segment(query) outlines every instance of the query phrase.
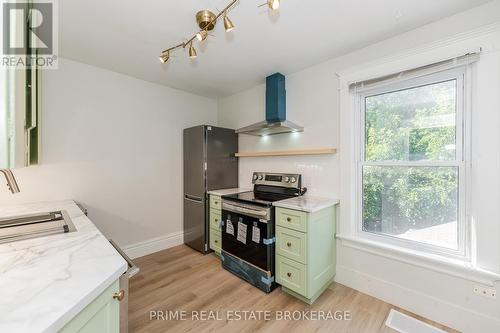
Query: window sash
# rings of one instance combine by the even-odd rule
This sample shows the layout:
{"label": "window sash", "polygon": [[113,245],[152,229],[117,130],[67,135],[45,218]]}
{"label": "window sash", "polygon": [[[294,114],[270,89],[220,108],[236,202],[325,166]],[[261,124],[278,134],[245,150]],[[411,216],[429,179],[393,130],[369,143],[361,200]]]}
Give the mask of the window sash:
{"label": "window sash", "polygon": [[460,166],[465,165],[463,161],[452,160],[450,161],[379,161],[371,161],[367,162],[363,161],[362,164],[364,166],[392,166],[413,167],[430,167],[451,166],[449,167],[456,166]]}
{"label": "window sash", "polygon": [[[357,131],[359,136],[357,167],[357,183],[356,200],[357,204],[356,215],[356,233],[360,236],[376,241],[434,254],[469,260],[470,252],[466,243],[469,231],[466,216],[466,198],[465,187],[466,183],[465,142],[464,138],[465,128],[465,88],[466,66],[455,68],[425,76],[399,82],[388,85],[384,85],[358,93],[354,92],[356,97],[357,123]],[[458,236],[458,249],[456,250],[425,243],[400,238],[391,235],[371,232],[363,230],[363,166],[387,166],[416,167],[458,167],[458,210],[457,214]],[[456,79],[456,116],[455,121],[456,151],[454,160],[425,160],[417,161],[401,160],[379,161],[366,161],[366,98],[377,94],[394,92],[443,82]]]}
{"label": "window sash", "polygon": [[[366,136],[366,107],[365,98],[384,93],[390,93],[438,83],[452,80],[456,80],[456,121],[455,126],[456,134],[456,148],[455,161],[464,161],[464,139],[463,141],[464,120],[463,116],[464,112],[464,83],[465,69],[463,68],[454,69],[438,73],[415,79],[405,81],[389,86],[379,87],[359,94],[358,109],[361,109],[361,115],[360,124],[362,125],[361,134],[361,146],[359,159],[365,163],[378,163],[378,161],[366,161]],[[454,160],[448,160],[444,161],[438,160],[425,160],[424,163],[434,163],[449,162]],[[394,161],[383,161],[390,163],[404,162],[400,160]],[[421,161],[404,161],[418,163]]]}
{"label": "window sash", "polygon": [[370,90],[375,88],[394,84],[396,82],[403,80],[409,80],[413,78],[421,77],[455,68],[462,68],[479,60],[481,49],[479,49],[464,55],[430,64],[416,68],[403,71],[376,78],[358,82],[354,82],[349,85],[349,90],[358,92]]}

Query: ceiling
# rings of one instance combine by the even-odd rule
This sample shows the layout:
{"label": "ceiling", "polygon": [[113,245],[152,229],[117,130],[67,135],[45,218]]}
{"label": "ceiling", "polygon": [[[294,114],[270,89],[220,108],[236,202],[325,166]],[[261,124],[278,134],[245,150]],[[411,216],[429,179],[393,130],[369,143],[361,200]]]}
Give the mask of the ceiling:
{"label": "ceiling", "polygon": [[162,64],[157,60],[161,51],[182,41],[196,33],[195,14],[198,10],[224,8],[230,0],[150,0],[144,1],[102,0],[65,0],[59,2],[60,56],[105,68],[156,83],[210,97],[224,97],[264,82],[265,77],[276,72],[289,74],[318,63],[482,4],[489,0],[324,0],[283,0],[279,12],[271,14],[266,7],[257,8],[264,0],[241,0],[229,15],[236,27],[231,33],[225,33],[220,20],[211,37],[201,45],[195,44],[199,56],[195,61],[188,59],[186,50],[177,50],[167,64]]}

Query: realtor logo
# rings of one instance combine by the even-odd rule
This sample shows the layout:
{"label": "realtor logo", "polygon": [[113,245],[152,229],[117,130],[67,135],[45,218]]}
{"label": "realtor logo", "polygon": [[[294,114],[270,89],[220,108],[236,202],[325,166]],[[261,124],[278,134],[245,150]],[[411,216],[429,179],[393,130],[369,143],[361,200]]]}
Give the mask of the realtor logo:
{"label": "realtor logo", "polygon": [[57,13],[56,9],[57,3],[52,0],[34,0],[32,1],[18,1],[14,2],[10,1],[2,3],[2,16],[3,20],[2,29],[2,67],[26,67],[37,66],[43,68],[57,68],[57,48],[58,44],[57,27]]}

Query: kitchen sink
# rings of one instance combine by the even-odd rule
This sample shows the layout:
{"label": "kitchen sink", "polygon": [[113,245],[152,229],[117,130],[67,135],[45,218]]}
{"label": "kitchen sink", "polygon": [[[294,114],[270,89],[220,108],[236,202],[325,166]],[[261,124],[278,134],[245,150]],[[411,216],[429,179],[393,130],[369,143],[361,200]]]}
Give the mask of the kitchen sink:
{"label": "kitchen sink", "polygon": [[55,234],[67,233],[76,231],[76,228],[65,210],[58,211],[10,217],[6,218],[0,218],[0,243],[4,243],[27,239],[42,237]]}

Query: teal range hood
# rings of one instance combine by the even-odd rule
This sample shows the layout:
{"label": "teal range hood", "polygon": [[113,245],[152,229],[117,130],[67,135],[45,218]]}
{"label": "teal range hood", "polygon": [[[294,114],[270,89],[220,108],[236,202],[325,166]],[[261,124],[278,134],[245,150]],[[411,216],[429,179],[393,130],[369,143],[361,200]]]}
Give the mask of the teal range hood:
{"label": "teal range hood", "polygon": [[280,73],[276,73],[266,78],[266,120],[249,126],[238,129],[235,133],[261,136],[304,131],[304,128],[286,119],[286,101],[285,76]]}

